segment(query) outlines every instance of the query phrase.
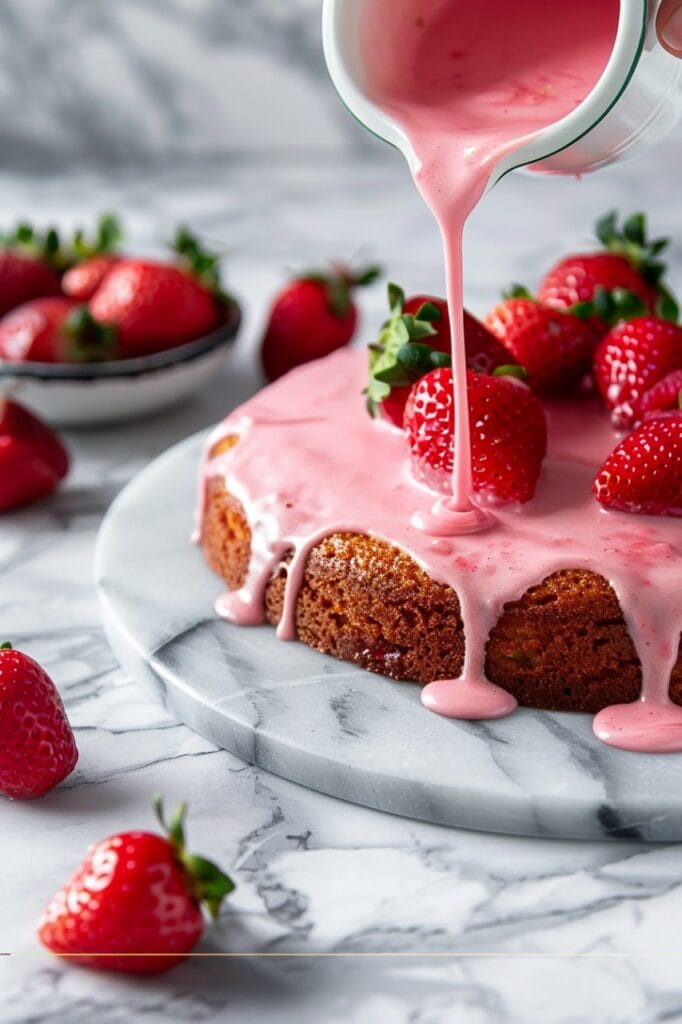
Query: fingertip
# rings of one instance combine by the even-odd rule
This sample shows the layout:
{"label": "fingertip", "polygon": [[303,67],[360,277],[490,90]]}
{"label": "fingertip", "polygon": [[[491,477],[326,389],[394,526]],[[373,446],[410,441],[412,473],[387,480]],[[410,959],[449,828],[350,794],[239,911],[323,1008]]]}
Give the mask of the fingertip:
{"label": "fingertip", "polygon": [[677,58],[682,58],[682,2],[663,4],[658,13],[656,27],[659,40],[662,47],[669,53]]}

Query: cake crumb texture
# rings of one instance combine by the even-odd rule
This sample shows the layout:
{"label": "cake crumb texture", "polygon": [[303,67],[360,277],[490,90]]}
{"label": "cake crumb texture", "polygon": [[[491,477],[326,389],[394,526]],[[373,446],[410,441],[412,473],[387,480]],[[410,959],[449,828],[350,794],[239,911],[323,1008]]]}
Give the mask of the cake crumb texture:
{"label": "cake crumb texture", "polygon": [[[399,681],[408,680],[426,684],[437,679],[457,678],[463,670],[465,642],[458,595],[450,587],[432,580],[408,554],[381,540],[364,535],[341,533],[327,537],[310,552],[297,604],[296,627],[298,638],[310,647]],[[550,710],[596,713],[607,706],[635,701],[640,698],[642,682],[641,666],[618,601],[610,584],[597,573],[568,567],[530,589],[518,600],[507,604],[490,635],[486,652],[486,677],[514,695],[522,706]],[[208,481],[202,539],[206,560],[232,591],[246,583],[251,553],[252,534],[243,508],[217,477]],[[282,616],[287,575],[286,557],[268,584],[265,597],[266,620],[277,626]],[[671,681],[671,699],[682,705],[682,641]]]}

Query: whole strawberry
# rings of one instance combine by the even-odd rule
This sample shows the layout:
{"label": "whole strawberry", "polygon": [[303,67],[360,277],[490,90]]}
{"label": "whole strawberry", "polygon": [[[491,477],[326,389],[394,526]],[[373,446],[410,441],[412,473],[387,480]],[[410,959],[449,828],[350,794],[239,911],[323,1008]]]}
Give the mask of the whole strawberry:
{"label": "whole strawberry", "polygon": [[355,334],[358,316],[353,297],[355,289],[371,284],[380,274],[379,267],[370,267],[356,271],[341,265],[336,265],[327,273],[314,272],[303,275],[291,281],[276,297],[271,309],[262,343],[261,358],[265,375],[271,382],[298,366],[322,357],[348,344]]}
{"label": "whole strawberry", "polygon": [[616,325],[599,343],[594,355],[594,375],[597,386],[606,406],[612,413],[613,424],[620,429],[627,429],[637,424],[642,418],[641,401],[644,394],[670,373],[682,367],[682,327],[650,315]]}
{"label": "whole strawberry", "polygon": [[[563,260],[550,271],[539,288],[538,299],[544,304],[554,308],[566,310],[578,304],[593,300],[598,289],[608,292],[621,289],[637,295],[650,313],[660,312],[665,318],[675,319],[676,302],[663,283],[666,267],[659,257],[668,244],[667,238],[648,241],[645,216],[639,213],[627,218],[620,230],[616,213],[610,213],[597,224],[596,235],[604,247],[602,251],[571,256]],[[607,330],[608,324],[602,323],[603,330]]]}
{"label": "whole strawberry", "polygon": [[186,851],[184,831],[185,806],[181,806],[166,826],[161,803],[157,798],[157,814],[165,836],[143,832],[130,832],[113,836],[91,847],[85,860],[68,883],[50,902],[38,926],[39,940],[55,954],[70,957],[75,964],[107,971],[141,974],[155,974],[168,970],[183,961],[199,941],[204,929],[203,904],[214,919],[218,916],[223,899],[235,888],[233,882],[212,863]]}
{"label": "whole strawberry", "polygon": [[486,325],[507,350],[513,360],[525,369],[529,386],[539,395],[565,395],[573,392],[589,370],[596,337],[593,325],[588,320],[573,314],[553,309],[535,300],[523,289],[515,288],[510,296],[495,308],[486,319]]}
{"label": "whole strawberry", "polygon": [[181,228],[176,238],[177,266],[150,260],[122,259],[111,268],[89,302],[89,310],[96,321],[116,328],[118,355],[123,358],[145,355],[181,345],[210,333],[224,321],[229,298],[220,288],[218,256],[205,253],[191,234]]}
{"label": "whole strawberry", "polygon": [[594,492],[597,499],[604,507],[633,513],[682,517],[682,411],[661,414],[645,423],[626,438],[605,462],[594,483]]}
{"label": "whole strawberry", "polygon": [[[388,289],[390,317],[383,326],[377,341],[370,346],[370,382],[367,390],[369,410],[402,429],[405,407],[411,390],[415,382],[434,369],[451,366],[451,329],[448,306],[444,299],[420,294],[407,299],[399,286],[391,284]],[[474,371],[490,374],[499,368],[512,362],[510,355],[483,324],[464,310],[464,328],[468,367]]]}
{"label": "whole strawberry", "polygon": [[643,421],[657,415],[661,412],[682,409],[682,368],[669,374],[658,382],[643,395],[640,404],[640,411]]}
{"label": "whole strawberry", "polygon": [[58,692],[51,679],[37,663],[25,654],[14,650],[9,643],[0,646],[0,794],[13,799],[33,799],[41,797],[60,783],[73,771],[78,759],[76,744]]}
{"label": "whole strawberry", "polygon": [[[468,387],[472,441],[472,461],[475,490],[502,502],[529,502],[534,495],[547,449],[547,426],[544,412],[537,398],[527,386],[514,376],[490,376],[468,372]],[[415,476],[434,490],[449,493],[454,461],[454,402],[452,369],[438,369],[423,377],[413,388],[405,412],[405,426]]]}
{"label": "whole strawberry", "polygon": [[33,414],[14,401],[0,400],[0,513],[28,504],[52,492],[66,475],[69,467],[68,454],[54,432]]}
{"label": "whole strawberry", "polygon": [[62,297],[51,297],[32,301],[16,308],[0,320],[0,358],[13,362],[65,363],[100,361],[113,358],[115,353],[115,331],[107,325],[98,324],[85,307],[79,306],[73,300]]}
{"label": "whole strawberry", "polygon": [[36,232],[30,224],[21,223],[11,232],[0,236],[0,317],[18,305],[38,298],[60,294],[60,275],[67,263],[57,231],[52,228],[43,234]]}

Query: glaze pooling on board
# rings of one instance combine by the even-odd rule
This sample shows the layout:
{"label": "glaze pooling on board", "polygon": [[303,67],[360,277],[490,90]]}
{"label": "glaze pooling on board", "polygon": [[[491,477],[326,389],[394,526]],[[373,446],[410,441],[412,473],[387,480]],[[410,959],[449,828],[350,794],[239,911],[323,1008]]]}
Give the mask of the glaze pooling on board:
{"label": "glaze pooling on board", "polygon": [[[549,407],[550,450],[535,499],[522,509],[496,508],[497,527],[485,533],[435,539],[412,525],[413,514],[430,511],[434,495],[411,476],[403,432],[368,417],[360,395],[366,381],[366,359],[363,353],[344,351],[291,373],[234,412],[208,439],[201,469],[197,526],[203,523],[208,480],[217,478],[242,505],[252,531],[252,556],[245,588],[219,599],[218,613],[235,624],[265,623],[264,593],[269,579],[290,552],[284,614],[277,633],[283,640],[296,638],[296,605],[309,553],[324,538],[339,532],[362,533],[384,540],[408,553],[435,581],[449,585],[459,595],[468,662],[467,682],[492,718],[511,711],[515,703],[503,690],[491,695],[484,671],[487,636],[506,605],[559,570],[577,568],[601,574],[613,585],[643,667],[643,700],[637,704],[602,712],[597,719],[599,736],[615,746],[652,751],[682,749],[682,710],[670,702],[668,689],[682,631],[682,538],[675,520],[603,511],[590,490],[596,467],[613,448],[616,438],[605,415],[584,404],[562,402]],[[211,456],[227,436],[240,439],[229,451]]]}

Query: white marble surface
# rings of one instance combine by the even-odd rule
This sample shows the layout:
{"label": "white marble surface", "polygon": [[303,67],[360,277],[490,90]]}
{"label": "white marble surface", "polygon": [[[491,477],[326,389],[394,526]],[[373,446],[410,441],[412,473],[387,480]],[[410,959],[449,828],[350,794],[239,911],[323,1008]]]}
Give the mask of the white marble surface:
{"label": "white marble surface", "polygon": [[[62,1024],[228,1020],[312,1024],[644,1024],[682,1020],[678,933],[682,909],[679,848],[623,842],[595,844],[502,838],[443,829],[352,807],[283,782],[218,751],[150,703],[117,666],[102,634],[92,582],[92,556],[97,528],[107,504],[131,476],[168,445],[210,422],[258,384],[251,354],[269,294],[285,265],[306,265],[321,254],[346,256],[368,245],[409,288],[440,287],[436,236],[394,157],[379,163],[264,167],[235,164],[187,176],[54,179],[0,178],[0,223],[21,214],[44,212],[67,224],[89,210],[122,206],[134,237],[148,245],[169,233],[172,220],[185,218],[231,249],[231,285],[245,300],[248,315],[237,357],[201,400],[152,423],[131,424],[126,430],[69,435],[76,465],[67,485],[53,501],[8,517],[0,523],[0,630],[47,665],[64,695],[82,750],[77,772],[61,789],[39,804],[0,806],[0,949],[16,956],[0,961],[0,1023],[48,1022]],[[196,959],[158,980],[134,980],[98,975],[40,958],[33,928],[44,903],[79,861],[88,843],[122,828],[152,825],[148,799],[159,788],[170,801],[190,797],[192,844],[232,868],[240,887],[202,949],[286,954],[282,959]],[[652,158],[581,184],[510,178],[489,199],[471,227],[468,249],[468,302],[481,313],[508,279],[536,280],[538,269],[560,248],[586,241],[590,222],[606,205],[649,207],[657,227],[682,236],[682,208],[677,203],[680,144],[670,144]],[[367,319],[377,318],[384,302],[379,287],[366,297]],[[682,283],[679,245],[674,283]],[[292,954],[341,954],[330,959]]]}
{"label": "white marble surface", "polygon": [[[591,716],[521,709],[504,721],[483,723],[455,722],[423,711],[418,686],[401,685],[294,643],[282,644],[269,626],[251,630],[229,625],[216,617],[214,603],[224,592],[224,585],[206,566],[200,552],[188,542],[196,501],[196,476],[207,434],[202,432],[173,447],[135,478],[116,500],[103,522],[95,556],[95,575],[105,633],[122,666],[165,708],[199,733],[235,755],[291,781],[362,806],[447,826],[545,838],[682,841],[682,756],[632,755],[597,742]],[[149,524],[164,521],[164,530],[150,531]]]}
{"label": "white marble surface", "polygon": [[371,148],[371,142],[338,102],[324,66],[321,42],[321,0],[115,0],[4,0],[0,7],[0,121],[3,129],[2,166],[45,168],[91,164],[100,166],[157,163],[171,159],[204,164],[218,154],[251,151],[332,150],[347,146]]}

